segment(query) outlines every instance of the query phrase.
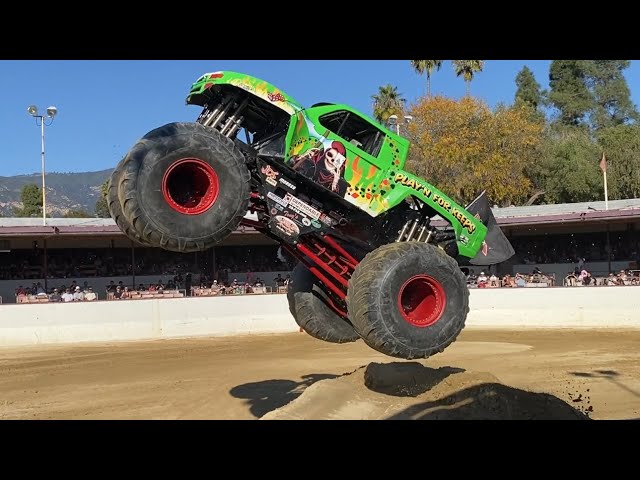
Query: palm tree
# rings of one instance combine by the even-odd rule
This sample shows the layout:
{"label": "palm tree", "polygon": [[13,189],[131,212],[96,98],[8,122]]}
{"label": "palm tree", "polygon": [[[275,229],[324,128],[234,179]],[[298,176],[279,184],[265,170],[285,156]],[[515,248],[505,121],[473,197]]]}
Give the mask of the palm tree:
{"label": "palm tree", "polygon": [[442,65],[443,60],[411,60],[410,62],[415,71],[419,74],[426,73],[427,79],[427,96],[430,97],[431,95],[430,81],[431,75],[434,70],[439,71]]}
{"label": "palm tree", "polygon": [[374,101],[373,106],[373,115],[376,120],[385,126],[391,115],[396,114],[400,118],[403,112],[405,99],[402,98],[402,94],[397,91],[397,87],[390,84],[379,87],[379,92],[371,97]]}
{"label": "palm tree", "polygon": [[470,83],[473,78],[475,73],[483,71],[484,64],[484,60],[454,60],[452,61],[455,72],[458,77],[463,76],[467,88],[466,95],[469,96],[470,92]]}

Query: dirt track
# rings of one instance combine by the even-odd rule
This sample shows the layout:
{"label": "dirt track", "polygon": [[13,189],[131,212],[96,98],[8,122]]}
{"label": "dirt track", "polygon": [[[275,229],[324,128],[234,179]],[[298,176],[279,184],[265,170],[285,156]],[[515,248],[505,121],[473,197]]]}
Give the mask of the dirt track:
{"label": "dirt track", "polygon": [[[640,331],[582,330],[534,331],[484,331],[467,329],[457,342],[443,353],[413,365],[378,354],[361,343],[334,346],[300,334],[229,338],[195,339],[97,345],[14,348],[0,350],[0,419],[255,419],[271,412],[266,418],[504,418],[520,418],[522,412],[536,419],[553,409],[553,418],[567,418],[584,411],[590,419],[640,419]],[[314,404],[312,409],[297,408],[305,402]],[[334,381],[317,382],[342,376]]]}

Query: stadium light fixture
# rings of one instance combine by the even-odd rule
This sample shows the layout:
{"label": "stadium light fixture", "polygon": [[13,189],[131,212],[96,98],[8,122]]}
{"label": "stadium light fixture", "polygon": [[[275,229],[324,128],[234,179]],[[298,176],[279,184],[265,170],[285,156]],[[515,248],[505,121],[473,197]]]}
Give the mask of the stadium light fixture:
{"label": "stadium light fixture", "polygon": [[[52,123],[54,118],[57,114],[57,109],[55,106],[51,106],[46,109],[47,115],[38,115],[38,108],[34,105],[30,105],[27,110],[30,115],[36,119],[36,124],[41,127],[41,163],[42,185],[42,203],[43,201],[42,209],[43,225],[46,225],[46,196],[45,173],[45,125],[49,127]],[[46,125],[46,119],[52,120]]]}

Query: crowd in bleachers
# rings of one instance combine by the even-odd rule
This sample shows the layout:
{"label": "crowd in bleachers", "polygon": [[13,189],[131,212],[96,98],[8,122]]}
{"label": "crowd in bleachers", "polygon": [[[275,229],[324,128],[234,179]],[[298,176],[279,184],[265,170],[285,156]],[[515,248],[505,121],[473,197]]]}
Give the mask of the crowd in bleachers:
{"label": "crowd in bleachers", "polygon": [[230,282],[211,280],[205,275],[201,276],[198,283],[194,285],[190,274],[183,275],[179,274],[169,279],[166,283],[161,279],[154,283],[145,284],[141,283],[136,286],[125,285],[123,281],[115,282],[111,281],[101,296],[86,282],[81,286],[74,280],[67,286],[63,284],[57,287],[51,287],[47,293],[41,282],[35,282],[30,286],[25,287],[20,284],[16,289],[16,303],[78,302],[82,301],[144,299],[153,298],[176,298],[188,296],[200,297],[205,296],[286,293],[290,278],[289,274],[284,277],[279,273],[271,282],[267,282],[258,277],[254,279],[249,274],[250,281],[240,282],[236,279]]}
{"label": "crowd in bleachers", "polygon": [[[215,251],[181,254],[158,249],[136,248],[133,258],[131,249],[108,248],[100,249],[49,249],[47,253],[48,285],[55,283],[47,292],[38,281],[29,286],[27,282],[16,289],[16,298],[19,303],[43,302],[65,302],[186,296],[205,296],[239,294],[283,293],[286,289],[285,279],[264,282],[250,272],[291,271],[297,261],[281,254],[278,246],[244,246],[240,247],[216,247]],[[584,263],[607,260],[605,233],[575,235],[547,235],[510,238],[516,252],[516,263],[530,265],[553,263],[567,263],[578,264],[574,271],[562,278],[540,271],[537,266],[529,273],[519,273],[499,277],[495,274],[464,269],[469,288],[505,288],[524,287],[640,285],[640,270],[627,270],[615,273],[589,272],[584,268]],[[33,249],[12,251],[10,255],[0,255],[0,280],[35,280],[44,278],[44,251],[35,244]],[[639,262],[640,240],[633,232],[619,232],[610,234],[611,260],[622,259]],[[158,275],[159,281],[150,285],[113,285],[106,291],[97,291],[87,282],[79,286],[73,278],[109,277],[132,277],[137,276]],[[231,277],[233,273],[244,274],[246,281],[241,282]],[[191,283],[191,275],[198,280]],[[168,277],[166,283],[161,279]]]}
{"label": "crowd in bleachers", "polygon": [[[536,266],[530,274],[523,273],[509,274],[499,277],[495,273],[487,274],[482,270],[477,276],[472,269],[463,269],[467,280],[467,287],[472,288],[507,288],[530,287],[552,287],[557,286],[555,274],[543,272]],[[561,280],[560,286],[623,286],[640,285],[640,270],[620,270],[617,274],[611,273],[607,276],[595,276],[590,272],[583,268],[576,267],[574,271]]]}

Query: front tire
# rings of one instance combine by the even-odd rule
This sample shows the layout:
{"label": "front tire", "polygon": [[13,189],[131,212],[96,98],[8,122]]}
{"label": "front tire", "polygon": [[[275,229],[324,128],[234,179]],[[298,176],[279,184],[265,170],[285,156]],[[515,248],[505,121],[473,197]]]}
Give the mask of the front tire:
{"label": "front tire", "polygon": [[142,239],[150,245],[177,252],[189,252],[206,250],[222,241],[238,227],[248,209],[250,190],[250,175],[242,153],[233,142],[215,131],[196,123],[171,123],[150,132],[135,145],[124,159],[123,170],[118,187],[118,194],[126,220],[130,223]]}
{"label": "front tire", "polygon": [[122,175],[122,167],[124,160],[122,160],[116,167],[111,176],[109,183],[107,197],[107,203],[110,215],[120,229],[127,237],[144,246],[149,246],[148,242],[145,241],[124,216],[121,203],[118,194],[118,190]]}
{"label": "front tire", "polygon": [[415,242],[387,244],[369,253],[357,267],[349,283],[347,302],[350,319],[355,329],[369,346],[386,355],[406,359],[427,358],[442,351],[455,340],[464,327],[469,308],[469,293],[464,275],[455,260],[446,254],[443,250],[428,244]]}

